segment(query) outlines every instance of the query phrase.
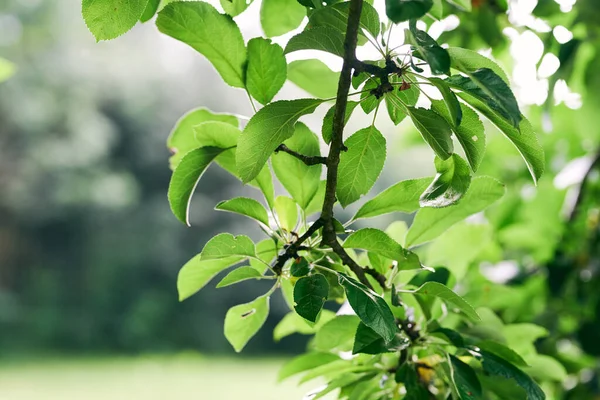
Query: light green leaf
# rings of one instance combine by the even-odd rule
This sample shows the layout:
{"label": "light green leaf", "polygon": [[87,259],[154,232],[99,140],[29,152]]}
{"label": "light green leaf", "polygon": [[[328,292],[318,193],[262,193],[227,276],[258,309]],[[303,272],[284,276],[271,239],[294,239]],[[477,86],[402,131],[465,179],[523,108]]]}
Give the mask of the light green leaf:
{"label": "light green leaf", "polygon": [[320,26],[304,30],[290,39],[286,46],[284,53],[287,54],[301,50],[318,50],[331,53],[340,57],[344,57],[344,35],[331,27]]}
{"label": "light green leaf", "polygon": [[270,169],[268,164],[265,164],[261,171],[259,173],[254,180],[249,183],[253,184],[254,181],[263,194],[266,201],[271,210],[274,206],[274,188],[272,176]]}
{"label": "light green leaf", "polygon": [[500,66],[490,59],[472,50],[455,47],[449,47],[447,50],[450,55],[451,61],[451,67],[466,74],[472,73],[481,68],[488,68],[495,72],[499,76],[508,84],[509,80],[506,74]]}
{"label": "light green leaf", "polygon": [[171,209],[174,215],[182,222],[190,227],[189,216],[189,211],[192,195],[201,177],[206,169],[215,158],[226,149],[215,147],[201,147],[187,153],[175,169],[171,178],[168,191],[168,197]]}
{"label": "light green leaf", "polygon": [[307,217],[322,210],[325,195],[326,185],[326,180],[321,180],[317,191],[309,203],[305,211]]}
{"label": "light green leaf", "polygon": [[375,253],[392,260],[398,261],[400,270],[409,269],[416,269],[420,268],[420,264],[416,255],[413,253],[404,249],[401,245],[392,239],[383,231],[373,228],[364,228],[355,232],[348,236],[343,245],[345,248],[360,249]]}
{"label": "light green leaf", "polygon": [[457,127],[461,124],[462,118],[462,109],[457,97],[451,90],[447,83],[443,79],[433,77],[428,79],[439,91],[442,96],[444,104],[446,105],[447,113],[450,117],[450,121],[448,121],[452,127]]}
{"label": "light green leaf", "polygon": [[[335,105],[333,105],[327,112],[323,120],[322,129],[322,136],[325,142],[329,144],[331,142],[333,126],[333,120],[335,112]],[[348,122],[354,110],[359,104],[359,102],[353,101],[348,101],[346,107],[345,115],[344,120],[344,126]]]}
{"label": "light green leaf", "polygon": [[195,148],[200,147],[210,146],[227,149],[215,159],[218,165],[237,178],[237,171],[235,163],[235,148],[238,138],[241,133],[239,129],[225,122],[215,121],[207,121],[193,127],[194,138],[197,145]]}
{"label": "light green leaf", "polygon": [[[347,27],[350,6],[350,2],[341,2],[315,10],[310,16],[309,25],[312,27],[323,26],[332,28],[345,35]],[[379,15],[374,7],[370,4],[364,1],[360,19],[359,34],[364,35],[363,30],[371,34],[375,39],[379,35],[380,27]]]}
{"label": "light green leaf", "polygon": [[144,23],[152,19],[158,10],[161,0],[147,0],[147,5],[141,17],[140,18],[140,22]]}
{"label": "light green leaf", "polygon": [[435,152],[437,156],[444,160],[450,157],[453,152],[453,143],[451,137],[451,127],[444,119],[433,111],[421,108],[408,107],[409,114],[416,128],[421,134],[423,138]]}
{"label": "light green leaf", "polygon": [[349,351],[352,349],[352,344],[356,330],[360,322],[359,318],[353,315],[340,315],[325,323],[323,326],[316,334],[312,345],[315,350],[332,352]]}
{"label": "light green leaf", "polygon": [[389,19],[394,22],[397,23],[423,17],[433,6],[433,0],[386,0],[386,13]]}
{"label": "light green leaf", "polygon": [[167,146],[174,154],[169,160],[171,168],[175,169],[185,154],[190,151],[199,147],[207,146],[224,147],[229,147],[229,145],[225,146],[218,145],[211,140],[209,143],[202,143],[198,141],[194,131],[194,127],[208,121],[216,121],[228,124],[237,128],[238,124],[238,120],[235,116],[227,114],[214,113],[205,108],[198,108],[190,111],[180,118],[171,132],[167,140]]}
{"label": "light green leaf", "polygon": [[324,275],[320,274],[315,274],[301,278],[297,281],[294,287],[294,299],[295,305],[294,307],[298,315],[312,322],[316,322],[318,316],[328,296],[329,290],[329,285]]}
{"label": "light green leaf", "polygon": [[325,352],[311,352],[296,357],[286,363],[279,372],[278,379],[280,381],[294,375],[332,362],[341,359],[336,355]]}
{"label": "light green leaf", "polygon": [[290,198],[285,196],[278,196],[275,200],[275,206],[274,206],[277,217],[282,229],[291,232],[295,230],[298,220],[298,211],[296,203]]}
{"label": "light green leaf", "polygon": [[378,84],[376,80],[370,77],[366,82],[362,89],[363,93],[361,94],[360,101],[360,105],[365,114],[368,114],[375,110],[379,104],[383,100],[383,96],[378,98],[370,92],[377,88]]}
{"label": "light green leaf", "polygon": [[460,104],[462,116],[461,124],[458,126],[452,126],[452,118],[447,108],[442,101],[432,100],[432,109],[444,118],[450,124],[451,128],[462,147],[468,160],[472,170],[476,172],[482,160],[485,150],[486,142],[483,124],[475,111],[465,104]]}
{"label": "light green leaf", "polygon": [[504,185],[492,178],[488,177],[477,177],[472,180],[470,187],[459,203],[448,207],[439,209],[431,208],[425,208],[418,211],[407,235],[406,242],[406,247],[411,247],[434,239],[453,225],[469,216],[482,211],[503,196],[505,191]]}
{"label": "light green leaf", "polygon": [[442,160],[437,157],[435,159],[435,165],[437,173],[429,187],[424,191],[420,198],[420,203],[421,207],[432,207],[437,208],[446,207],[456,203],[463,197],[469,187],[471,180],[470,170],[466,161],[456,154],[452,154],[452,156],[446,160]]}
{"label": "light green leaf", "polygon": [[232,271],[223,278],[216,286],[216,288],[220,288],[232,285],[246,280],[253,279],[260,279],[263,275],[255,269],[251,267],[246,266],[242,266]]}
{"label": "light green leaf", "polygon": [[319,60],[312,59],[306,60],[298,60],[291,62],[288,66],[287,74],[288,80],[315,97],[322,98],[331,98],[336,96],[339,77],[339,73],[331,70],[326,64]]}
{"label": "light green leaf", "polygon": [[127,32],[135,25],[142,16],[148,3],[148,0],[105,0],[101,1],[93,0],[82,0],[82,12],[86,25],[97,41],[113,39]]}
{"label": "light green leaf", "polygon": [[269,312],[269,296],[262,296],[249,303],[238,305],[230,308],[225,317],[224,332],[225,336],[236,352],[240,352],[251,338],[255,335],[262,326],[266,320]]}
{"label": "light green leaf", "polygon": [[261,4],[260,16],[260,20],[263,30],[268,38],[282,35],[299,27],[306,14],[306,9],[296,1],[284,0],[263,0]]}
{"label": "light green leaf", "polygon": [[528,366],[527,362],[518,354],[514,351],[508,347],[500,343],[490,340],[485,340],[480,342],[477,342],[476,347],[487,352],[492,353],[501,358],[517,366],[526,367]]}
{"label": "light green leaf", "polygon": [[337,197],[343,208],[359,199],[361,195],[366,194],[374,184],[382,171],[385,162],[386,154],[386,141],[382,134],[373,126],[371,126],[360,130],[348,138],[344,143],[348,150],[340,155],[340,161],[338,173],[338,184],[336,190]]}
{"label": "light green leaf", "polygon": [[198,254],[184,265],[179,272],[177,280],[177,286],[179,297],[179,301],[183,301],[197,292],[201,289],[213,278],[220,272],[241,261],[242,257],[231,257],[222,259],[206,260],[201,260],[201,254]]}
{"label": "light green leaf", "polygon": [[431,281],[424,284],[414,292],[416,294],[437,297],[454,306],[461,311],[467,316],[473,320],[480,320],[480,317],[472,306],[446,286],[437,282]]}
{"label": "light green leaf", "polygon": [[419,198],[431,181],[431,178],[421,178],[402,181],[395,184],[385,190],[372,199],[368,201],[361,207],[353,218],[355,220],[362,218],[369,218],[393,212],[411,213],[419,209]]}
{"label": "light green leaf", "polygon": [[209,240],[204,247],[201,254],[201,260],[220,259],[234,256],[255,258],[256,256],[255,245],[249,237],[243,235],[235,236],[229,233],[222,233]]}
{"label": "light green leaf", "polygon": [[[449,75],[451,63],[450,55],[447,50],[438,45],[438,43],[424,31],[417,29],[416,24],[416,20],[412,19],[410,23],[410,30],[405,30],[406,41],[412,45],[414,50],[413,55],[418,58],[425,60],[431,69],[432,74],[439,75],[444,74]],[[431,4],[431,0],[426,0]]]}
{"label": "light green leaf", "polygon": [[231,16],[234,17],[242,13],[252,4],[253,0],[220,0],[220,3],[226,13]]}
{"label": "light green leaf", "polygon": [[16,71],[16,65],[11,62],[5,59],[0,57],[0,83],[7,80],[8,79],[13,76]]}
{"label": "light green leaf", "polygon": [[465,11],[470,12],[472,11],[472,7],[471,0],[450,0],[448,1],[455,5],[456,5],[460,8],[461,8]]}
{"label": "light green leaf", "polygon": [[447,354],[450,361],[451,375],[452,382],[459,395],[460,400],[474,400],[483,399],[483,394],[481,385],[474,370],[470,366],[451,354]]}
{"label": "light green leaf", "polygon": [[248,43],[248,59],[246,71],[246,86],[251,96],[262,104],[268,104],[279,91],[285,82],[287,75],[287,65],[283,50],[278,44],[271,43],[270,39],[259,38],[252,38]]}
{"label": "light green leaf", "polygon": [[273,333],[273,337],[276,342],[278,342],[283,338],[296,333],[307,335],[315,335],[323,325],[334,318],[336,314],[329,310],[323,309],[319,317],[317,323],[313,324],[301,317],[295,312],[291,312],[285,315],[283,319],[275,326]]}
{"label": "light green leaf", "polygon": [[361,283],[341,273],[339,275],[340,284],[344,287],[348,301],[353,309],[364,324],[373,330],[378,334],[387,342],[391,342],[399,331],[397,324],[396,326],[395,318],[385,300],[376,293]]}
{"label": "light green leaf", "polygon": [[[384,97],[388,114],[393,123],[397,126],[406,116],[406,114],[404,105],[414,106],[419,98],[420,92],[417,86],[413,85],[401,91],[402,86],[396,86],[393,91],[385,93]],[[401,77],[393,76],[390,80],[391,83],[397,83],[402,82]]]}
{"label": "light green leaf", "polygon": [[202,54],[210,61],[226,83],[235,87],[244,88],[244,73],[246,61],[246,49],[242,35],[236,23],[227,15],[221,14],[209,4],[201,1],[193,2],[178,2],[169,3],[160,13],[156,22],[158,29],[163,33],[187,44]]}
{"label": "light green leaf", "polygon": [[[272,156],[272,166],[276,176],[284,187],[296,202],[302,209],[306,208],[317,191],[319,186],[322,167],[321,164],[309,166],[295,157],[284,152],[278,152]],[[287,147],[301,154],[308,156],[320,156],[320,151],[319,140],[315,134],[309,130],[307,126],[299,122],[295,126],[295,132],[293,136],[284,142]]]}
{"label": "light green leaf", "polygon": [[528,358],[530,366],[524,370],[531,376],[539,380],[552,380],[558,382],[563,382],[567,377],[567,373],[563,365],[555,359],[549,356],[537,354],[539,355],[532,356]]}
{"label": "light green leaf", "polygon": [[236,163],[239,174],[243,182],[247,182],[255,178],[273,152],[280,144],[293,135],[294,131],[294,125],[301,116],[312,113],[324,101],[317,99],[298,99],[289,101],[277,101],[269,104],[256,113],[250,120],[239,139],[236,154]]}
{"label": "light green leaf", "polygon": [[250,266],[258,271],[262,274],[265,271],[266,267],[265,263],[270,265],[271,263],[277,255],[279,248],[273,239],[269,238],[261,241],[256,244],[256,251],[257,259],[250,259]]}
{"label": "light green leaf", "polygon": [[230,200],[220,202],[215,208],[216,210],[227,211],[247,216],[260,222],[269,227],[268,213],[264,206],[254,199],[242,197],[238,197]]}

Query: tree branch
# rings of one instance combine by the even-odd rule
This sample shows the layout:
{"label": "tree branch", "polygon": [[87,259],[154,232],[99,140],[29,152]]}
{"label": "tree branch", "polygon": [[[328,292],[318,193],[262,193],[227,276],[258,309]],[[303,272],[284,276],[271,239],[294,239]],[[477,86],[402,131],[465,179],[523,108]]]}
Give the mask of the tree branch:
{"label": "tree branch", "polygon": [[291,149],[284,144],[280,144],[275,151],[275,153],[280,151],[284,152],[298,159],[308,166],[316,165],[321,164],[326,164],[328,158],[321,156],[307,156],[299,153]]}
{"label": "tree branch", "polygon": [[279,254],[272,267],[273,270],[276,275],[281,275],[282,270],[286,262],[290,259],[298,257],[298,251],[302,249],[302,244],[307,240],[319,229],[323,226],[323,220],[324,219],[320,218],[314,222],[303,235],[299,237],[296,241],[285,247],[283,252]]}

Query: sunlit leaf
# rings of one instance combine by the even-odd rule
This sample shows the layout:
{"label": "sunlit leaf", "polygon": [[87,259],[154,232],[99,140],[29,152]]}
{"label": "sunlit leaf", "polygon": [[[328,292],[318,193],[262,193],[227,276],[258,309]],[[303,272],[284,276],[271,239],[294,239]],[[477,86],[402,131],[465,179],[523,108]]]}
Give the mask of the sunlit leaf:
{"label": "sunlit leaf", "polygon": [[392,260],[397,260],[399,264],[397,268],[402,269],[416,269],[420,268],[420,264],[416,255],[411,252],[406,250],[399,244],[382,231],[374,228],[363,228],[353,233],[345,240],[343,245],[345,248],[360,249],[375,253]]}
{"label": "sunlit leaf", "polygon": [[342,33],[333,28],[322,26],[307,29],[292,37],[288,42],[285,49],[285,54],[301,50],[318,50],[326,52],[342,57],[344,56],[344,37]]}
{"label": "sunlit leaf", "polygon": [[370,328],[361,322],[358,327],[356,332],[354,345],[352,350],[353,354],[357,354],[361,353],[366,354],[378,354],[399,351],[408,347],[410,343],[409,339],[397,334],[395,338],[390,342],[386,343],[383,338]]}
{"label": "sunlit leaf", "polygon": [[[333,126],[333,121],[335,110],[335,104],[327,112],[323,120],[322,129],[322,137],[327,144],[331,142]],[[348,101],[346,106],[346,110],[344,120],[344,124],[346,124],[350,118],[354,110],[359,104],[359,102],[353,101]]]}
{"label": "sunlit leaf", "polygon": [[452,156],[446,160],[442,160],[436,157],[435,162],[437,173],[429,187],[424,191],[420,198],[420,203],[421,207],[432,207],[437,208],[449,206],[458,202],[468,190],[471,180],[470,169],[466,162],[461,157],[456,154],[452,154]]}
{"label": "sunlit leaf", "polygon": [[[432,38],[424,31],[417,29],[415,20],[413,19],[410,24],[410,30],[405,30],[406,41],[412,45],[414,49],[413,55],[427,62],[433,74],[437,75],[444,74],[449,74],[451,62],[450,57],[446,49],[443,48]],[[433,0],[422,0],[425,1],[431,6]],[[422,3],[422,1],[413,1],[416,3]]]}
{"label": "sunlit leaf", "polygon": [[287,0],[263,0],[261,4],[260,15],[260,20],[263,30],[268,38],[282,35],[299,27],[306,15],[306,11],[304,7],[295,1]]}
{"label": "sunlit leaf", "polygon": [[183,301],[197,292],[201,289],[213,278],[220,272],[241,261],[243,257],[231,257],[223,259],[201,260],[201,254],[198,254],[184,265],[179,272],[177,280],[177,287],[180,301]]}
{"label": "sunlit leaf", "polygon": [[246,266],[242,266],[232,271],[223,278],[216,286],[218,288],[226,287],[246,280],[254,279],[258,279],[263,276],[255,269],[251,267]]}
{"label": "sunlit leaf", "polygon": [[338,356],[327,352],[311,352],[296,357],[286,363],[279,372],[278,379],[280,381],[296,374],[302,372],[327,364],[340,359]]}
{"label": "sunlit leaf", "polygon": [[312,344],[316,350],[323,351],[337,352],[340,351],[350,351],[352,348],[352,344],[356,330],[360,321],[358,317],[351,315],[340,315],[324,324],[323,326],[316,334]]}
{"label": "sunlit leaf", "polygon": [[455,47],[449,47],[447,50],[450,55],[451,61],[451,67],[467,74],[472,73],[481,68],[489,68],[502,78],[502,80],[508,84],[509,80],[506,74],[503,70],[497,63],[473,50]]}
{"label": "sunlit leaf", "polygon": [[269,227],[268,213],[264,206],[254,199],[242,197],[238,197],[230,200],[223,201],[216,205],[215,210],[227,211],[247,216],[260,222]]}
{"label": "sunlit leaf", "polygon": [[97,41],[114,39],[130,30],[140,19],[146,8],[149,0],[131,0],[127,1],[119,0],[106,0],[102,1],[92,0],[82,0],[82,12],[86,25]]}
{"label": "sunlit leaf", "polygon": [[298,221],[298,211],[296,203],[291,198],[284,196],[278,196],[275,200],[275,209],[278,220],[282,228],[287,231],[290,232],[294,231]]}
{"label": "sunlit leaf", "polygon": [[451,137],[451,127],[444,119],[433,111],[421,108],[407,107],[409,114],[416,128],[421,134],[423,138],[435,152],[437,156],[444,160],[448,159],[453,152],[453,143]]}
{"label": "sunlit leaf", "polygon": [[140,22],[144,23],[148,21],[153,18],[157,11],[158,11],[161,0],[147,0],[147,4],[145,9],[141,17],[140,18]]}
{"label": "sunlit leaf", "polygon": [[234,256],[247,257],[256,257],[255,245],[249,237],[243,235],[235,236],[229,233],[222,233],[209,240],[204,247],[201,254],[201,260],[218,259]]}
{"label": "sunlit leaf", "polygon": [[331,70],[326,64],[319,60],[312,59],[306,60],[298,60],[291,62],[288,66],[288,71],[287,76],[289,81],[293,83],[313,96],[320,98],[332,98],[336,96],[339,77],[339,73]]}
{"label": "sunlit leaf", "polygon": [[237,16],[243,12],[249,7],[253,0],[220,0],[220,3],[226,13],[233,17]]}
{"label": "sunlit leaf", "polygon": [[443,301],[452,305],[461,311],[466,315],[473,320],[479,320],[480,318],[474,308],[461,297],[459,296],[446,286],[436,282],[431,281],[424,284],[414,293],[421,295],[437,297],[443,300]]}
{"label": "sunlit leaf", "polygon": [[262,104],[269,103],[285,83],[287,75],[287,65],[283,50],[278,44],[271,43],[270,39],[258,38],[253,38],[248,43],[248,58],[246,70],[246,86],[251,96]]}
{"label": "sunlit leaf", "polygon": [[261,296],[252,302],[235,306],[229,309],[225,317],[224,332],[225,336],[236,352],[240,352],[251,338],[258,332],[266,320],[269,312],[269,297],[265,296]]}

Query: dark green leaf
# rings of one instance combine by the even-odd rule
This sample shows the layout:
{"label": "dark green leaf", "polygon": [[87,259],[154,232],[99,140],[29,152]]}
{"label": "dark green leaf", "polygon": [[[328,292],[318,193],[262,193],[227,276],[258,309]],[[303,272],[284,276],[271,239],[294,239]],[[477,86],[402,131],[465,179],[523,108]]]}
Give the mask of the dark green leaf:
{"label": "dark green leaf", "polygon": [[304,318],[312,322],[315,322],[322,308],[324,303],[327,299],[329,291],[329,285],[325,277],[321,274],[315,274],[299,279],[294,286],[294,293],[295,309],[298,314]]}
{"label": "dark green leaf", "polygon": [[413,253],[406,250],[399,244],[382,231],[374,228],[364,228],[355,232],[348,236],[343,245],[346,248],[361,249],[378,254],[389,259],[398,261],[398,267],[400,270],[415,269],[421,268],[417,256]]}
{"label": "dark green leaf", "polygon": [[384,339],[374,331],[363,323],[361,322],[357,329],[352,353],[357,354],[361,353],[374,355],[383,353],[399,351],[409,346],[410,340],[397,334],[391,342],[386,343]]}
{"label": "dark green leaf", "polygon": [[209,240],[204,247],[201,254],[201,260],[218,259],[226,258],[231,256],[250,257],[255,258],[256,256],[255,245],[249,237],[243,235],[235,236],[229,233],[222,233]]}
{"label": "dark green leaf", "polygon": [[279,372],[278,379],[280,381],[296,374],[302,372],[327,364],[340,359],[339,357],[333,354],[324,352],[311,352],[296,357],[286,363]]}
{"label": "dark green leaf", "polygon": [[226,287],[246,280],[253,279],[258,279],[263,276],[255,269],[251,267],[246,266],[242,266],[232,271],[223,278],[216,286],[218,288]]}
{"label": "dark green leaf", "polygon": [[[322,131],[322,136],[325,142],[329,144],[331,141],[333,124],[333,120],[335,111],[335,104],[327,112],[323,120]],[[345,115],[344,124],[346,124],[350,118],[354,110],[359,104],[359,102],[352,101],[348,101],[347,103]]]}
{"label": "dark green leaf", "polygon": [[387,342],[392,341],[395,337],[399,330],[395,322],[395,319],[389,307],[383,298],[361,283],[341,273],[339,275],[340,283],[345,289],[348,301],[353,309],[364,324],[375,331],[378,334]]}
{"label": "dark green leaf", "polygon": [[258,332],[268,317],[269,309],[269,297],[265,296],[261,296],[252,302],[235,306],[229,309],[225,318],[224,330],[225,336],[236,352],[240,352],[251,338]]}
{"label": "dark green leaf", "polygon": [[140,18],[140,22],[144,23],[145,22],[149,21],[150,19],[154,17],[154,16],[158,10],[161,0],[148,0],[147,5],[141,17]]}
{"label": "dark green leaf", "polygon": [[248,43],[248,58],[246,72],[246,86],[251,96],[262,104],[269,103],[285,83],[287,75],[287,65],[283,50],[279,45],[272,43],[269,39],[259,38],[253,38]]}
{"label": "dark green leaf", "polygon": [[407,393],[403,400],[428,400],[432,398],[428,390],[423,387],[420,380],[415,366],[407,363],[405,363],[399,367],[396,372],[395,377],[396,382],[403,382]]}
{"label": "dark green leaf", "polygon": [[340,155],[340,160],[338,174],[338,184],[336,190],[337,197],[343,208],[359,199],[361,195],[366,194],[374,184],[382,171],[385,162],[386,154],[386,141],[382,134],[373,126],[359,130],[347,139],[344,144],[349,149]]}
{"label": "dark green leaf", "polygon": [[466,74],[470,74],[482,68],[488,68],[495,72],[504,82],[508,84],[509,80],[506,74],[497,63],[475,51],[456,47],[449,47],[447,50],[451,58],[451,67]]}
{"label": "dark green leaf", "polygon": [[226,13],[231,16],[234,17],[240,14],[246,10],[253,1],[254,0],[220,0],[220,3]]}
{"label": "dark green leaf", "polygon": [[475,400],[482,399],[483,395],[481,385],[474,370],[470,366],[451,354],[448,355],[450,362],[451,370],[452,374],[451,375],[452,381],[461,400]]}
{"label": "dark green leaf", "polygon": [[[412,45],[414,49],[413,55],[418,58],[422,59],[428,63],[432,73],[436,75],[444,74],[448,75],[449,73],[451,63],[450,56],[447,50],[438,45],[436,41],[432,38],[424,31],[417,29],[415,20],[411,20],[410,29],[405,31],[406,37],[406,41]],[[431,0],[427,1],[431,4]]]}
{"label": "dark green leaf", "polygon": [[437,208],[446,207],[456,203],[463,197],[469,187],[471,180],[470,169],[466,162],[459,155],[454,154],[446,160],[442,160],[437,157],[435,159],[435,165],[437,173],[433,181],[420,197],[420,203],[421,207],[432,207]]}
{"label": "dark green leaf", "polygon": [[206,169],[215,158],[226,149],[216,147],[202,147],[191,151],[186,154],[173,172],[169,186],[168,193],[168,197],[171,209],[174,215],[182,222],[190,227],[189,216],[189,211],[192,195],[201,177]]}
{"label": "dark green leaf", "polygon": [[285,54],[301,50],[318,50],[327,52],[342,57],[344,56],[344,35],[331,27],[320,26],[305,30],[291,38],[287,44],[285,50]]}
{"label": "dark green leaf", "polygon": [[246,49],[242,35],[238,27],[231,17],[220,13],[209,4],[200,1],[198,2],[174,2],[169,4],[160,12],[156,22],[158,29],[163,33],[187,44],[202,54],[210,61],[226,83],[235,87],[244,88],[244,72],[246,61]]}
{"label": "dark green leaf", "polygon": [[306,14],[306,9],[295,1],[287,0],[263,0],[261,4],[260,15],[260,19],[263,30],[268,38],[282,35],[299,27]]}
{"label": "dark green leaf", "polygon": [[288,70],[287,74],[288,80],[315,97],[322,98],[332,98],[336,96],[339,77],[339,73],[331,70],[326,64],[319,60],[313,59],[307,60],[298,60],[291,62],[288,66]]}
{"label": "dark green leaf", "polygon": [[264,206],[254,199],[242,197],[238,197],[230,200],[220,202],[215,208],[216,210],[227,211],[247,216],[260,222],[269,227],[268,213]]}
{"label": "dark green leaf", "polygon": [[473,320],[481,320],[474,308],[461,297],[459,296],[450,289],[444,285],[436,282],[427,282],[415,291],[416,294],[441,298],[444,302],[449,303],[457,308],[470,318]]}
{"label": "dark green leaf", "polygon": [[177,282],[177,286],[180,302],[194,294],[204,287],[210,280],[220,272],[237,263],[243,258],[241,257],[231,257],[223,259],[201,260],[201,254],[198,254],[184,265],[178,275]]}
{"label": "dark green leaf", "polygon": [[416,128],[421,134],[423,138],[435,152],[437,156],[444,160],[448,159],[453,152],[453,143],[451,137],[451,127],[443,118],[431,110],[421,108],[407,107],[409,114]]}
{"label": "dark green leaf", "polygon": [[433,6],[433,0],[386,0],[386,13],[389,19],[394,22],[397,23],[423,17]]}
{"label": "dark green leaf", "polygon": [[259,111],[251,118],[240,137],[236,154],[236,163],[239,174],[243,182],[247,182],[255,178],[262,169],[266,162],[273,152],[280,144],[293,135],[296,122],[301,116],[312,113],[322,101],[317,99],[299,99],[288,101],[277,101],[269,104]]}
{"label": "dark green leaf", "polygon": [[378,98],[370,92],[378,87],[378,83],[375,78],[370,78],[365,84],[362,88],[363,92],[360,99],[360,105],[363,110],[367,115],[377,108],[378,104],[382,101],[383,97]]}
{"label": "dark green leaf", "polygon": [[292,276],[297,277],[302,277],[308,275],[311,269],[309,262],[303,257],[299,257],[299,258],[295,260],[292,264],[290,268],[290,272]]}
{"label": "dark green leaf", "polygon": [[82,0],[82,15],[89,30],[93,34],[97,41],[114,39],[130,30],[138,21],[143,15],[149,0],[133,0],[129,1],[115,0],[106,0],[102,1],[90,0]]}
{"label": "dark green leaf", "polygon": [[429,78],[429,82],[433,84],[439,91],[442,96],[447,109],[450,116],[450,125],[455,128],[461,124],[462,118],[462,111],[461,106],[455,94],[451,90],[446,82],[442,79],[432,77],[434,78]]}
{"label": "dark green leaf", "polygon": [[435,334],[441,334],[447,338],[449,342],[450,343],[454,346],[458,348],[464,347],[465,343],[463,337],[457,332],[453,330],[446,328],[438,328],[430,333]]}
{"label": "dark green leaf", "polygon": [[[335,29],[345,36],[350,6],[350,2],[346,1],[331,5],[331,6],[320,8],[310,15],[309,26],[311,27],[323,26]],[[379,15],[372,5],[364,1],[360,19],[360,27],[371,34],[375,39],[379,35],[380,29]],[[359,29],[359,34],[364,34]]]}

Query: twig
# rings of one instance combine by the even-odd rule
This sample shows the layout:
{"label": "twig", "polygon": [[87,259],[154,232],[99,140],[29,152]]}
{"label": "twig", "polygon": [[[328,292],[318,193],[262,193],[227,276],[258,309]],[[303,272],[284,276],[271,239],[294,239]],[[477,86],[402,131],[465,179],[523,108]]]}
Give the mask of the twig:
{"label": "twig", "polygon": [[286,262],[290,259],[299,257],[298,256],[297,252],[304,249],[303,243],[307,240],[319,229],[323,226],[323,220],[324,219],[320,218],[314,222],[303,235],[298,238],[297,240],[285,247],[283,252],[279,254],[272,267],[273,272],[277,275],[281,275],[282,270]]}
{"label": "twig", "polygon": [[309,166],[321,164],[326,164],[328,158],[321,156],[307,156],[299,153],[291,149],[284,144],[280,144],[275,151],[275,153],[280,151],[284,152],[298,159],[304,163]]}

